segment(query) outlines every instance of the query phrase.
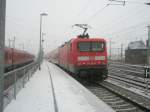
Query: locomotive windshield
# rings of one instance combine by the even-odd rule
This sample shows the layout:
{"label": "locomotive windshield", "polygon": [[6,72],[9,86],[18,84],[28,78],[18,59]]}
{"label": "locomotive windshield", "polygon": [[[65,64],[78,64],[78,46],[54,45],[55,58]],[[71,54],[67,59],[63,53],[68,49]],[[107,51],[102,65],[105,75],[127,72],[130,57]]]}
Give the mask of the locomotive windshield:
{"label": "locomotive windshield", "polygon": [[104,51],[104,43],[102,42],[80,42],[78,45],[79,52],[80,51],[88,51],[95,52],[102,51],[100,52]]}

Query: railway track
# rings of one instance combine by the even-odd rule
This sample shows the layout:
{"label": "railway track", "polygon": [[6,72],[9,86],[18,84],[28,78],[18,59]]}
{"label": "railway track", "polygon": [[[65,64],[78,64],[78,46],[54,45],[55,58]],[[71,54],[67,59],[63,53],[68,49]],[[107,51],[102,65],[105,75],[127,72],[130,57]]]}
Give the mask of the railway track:
{"label": "railway track", "polygon": [[122,86],[124,84],[126,86],[133,87],[144,91],[146,89],[144,88],[150,89],[150,82],[146,81],[148,82],[141,80],[137,80],[136,78],[132,78],[120,75],[109,75],[109,79],[117,82],[121,84]]}
{"label": "railway track", "polygon": [[82,84],[94,94],[99,98],[105,102],[109,105],[117,112],[150,112],[150,99],[147,98],[124,88],[122,87],[124,86],[117,86],[122,84],[121,83],[124,81],[120,81],[120,84],[116,85],[118,84],[115,85],[112,83],[108,81],[104,81],[104,82],[99,84],[95,84],[84,81],[80,79],[77,80]]}
{"label": "railway track", "polygon": [[121,82],[129,86],[131,86],[137,88],[141,90],[144,90],[145,88],[150,89],[150,79],[147,78],[146,80],[144,77],[144,66],[134,65],[128,64],[118,63],[114,62],[116,63],[110,63],[109,66],[109,78],[118,82]]}
{"label": "railway track", "polygon": [[115,72],[115,73],[119,73],[128,75],[133,76],[144,78],[144,70],[145,66],[135,65],[121,63],[111,62],[110,64],[109,62],[109,67],[108,68],[110,73]]}
{"label": "railway track", "polygon": [[[122,80],[119,80],[120,85],[119,84],[114,85],[114,84],[108,81],[104,81],[103,83],[97,84],[89,83],[80,79],[76,77],[73,78],[75,78],[88,89],[99,98],[105,102],[109,105],[117,112],[150,112],[150,99],[146,98],[143,96],[135,93],[120,86],[121,84],[122,82],[124,85],[124,82],[128,83],[127,80],[128,81],[132,82],[130,86],[134,85],[138,87],[142,88],[146,85],[142,85],[144,82],[143,83],[143,78],[138,76],[132,75],[135,74],[132,68],[129,70],[127,70],[127,66],[126,64],[125,71],[132,71],[133,74],[129,74],[129,72],[126,73],[124,72],[123,71],[124,75],[121,75],[123,74],[119,72],[120,70],[113,70],[114,74],[110,76],[111,78],[111,79],[115,79],[116,82],[116,80],[117,79],[111,77],[116,77],[119,79],[119,78]],[[137,80],[134,78],[134,81],[128,80],[133,78],[134,77],[139,77],[137,78],[139,82],[136,82]],[[119,75],[123,77],[117,77],[116,74],[117,72],[118,73],[117,75]],[[138,83],[142,84],[140,85],[142,86],[140,87]],[[124,69],[122,64],[122,68],[120,69]],[[135,81],[137,85],[133,84],[135,83]],[[109,72],[112,73],[112,72],[113,71]],[[124,79],[125,81],[123,81]],[[127,76],[129,77],[126,77]]]}
{"label": "railway track", "polygon": [[117,94],[111,90],[104,86],[106,85],[102,84],[82,84],[93,93],[99,98],[109,105],[117,112],[144,112],[146,111],[139,106],[133,103],[132,101],[128,100],[120,95]]}

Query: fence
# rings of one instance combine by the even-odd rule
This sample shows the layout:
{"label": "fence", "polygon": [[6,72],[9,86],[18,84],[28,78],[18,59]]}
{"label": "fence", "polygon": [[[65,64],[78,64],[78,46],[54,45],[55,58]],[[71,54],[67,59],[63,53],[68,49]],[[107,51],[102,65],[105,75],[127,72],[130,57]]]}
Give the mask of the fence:
{"label": "fence", "polygon": [[10,103],[12,99],[16,99],[16,97],[17,93],[22,89],[20,88],[24,88],[26,82],[27,82],[37,69],[38,68],[38,64],[35,62],[34,62],[30,64],[20,68],[14,70],[6,73],[4,75],[4,94],[3,92],[4,98],[3,96],[4,100],[3,98],[4,106],[4,108]]}

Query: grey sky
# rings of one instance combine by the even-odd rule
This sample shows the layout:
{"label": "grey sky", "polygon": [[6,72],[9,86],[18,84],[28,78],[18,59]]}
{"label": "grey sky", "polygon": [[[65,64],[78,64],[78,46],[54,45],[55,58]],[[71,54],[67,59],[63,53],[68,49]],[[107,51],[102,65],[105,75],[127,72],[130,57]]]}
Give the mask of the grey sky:
{"label": "grey sky", "polygon": [[[43,32],[47,34],[43,37],[45,38],[44,47],[46,52],[51,50],[57,47],[64,42],[69,40],[80,32],[80,30],[76,28],[72,28],[71,26],[76,23],[87,23],[93,27],[88,31],[92,37],[103,37],[107,39],[111,38],[115,43],[114,47],[118,46],[122,43],[126,44],[131,41],[140,39],[145,40],[147,37],[147,25],[150,24],[150,6],[140,5],[138,4],[128,3],[124,6],[111,5],[107,7],[92,18],[97,11],[102,9],[104,6],[110,2],[107,0],[7,0],[6,24],[6,45],[8,45],[8,38],[16,37],[16,44],[17,48],[21,48],[20,44],[25,43],[25,49],[29,50],[30,52],[37,53],[38,49],[39,39],[39,25],[40,13],[44,12],[48,13],[48,16],[43,18]],[[150,2],[150,0],[127,0],[129,1],[146,2]]]}

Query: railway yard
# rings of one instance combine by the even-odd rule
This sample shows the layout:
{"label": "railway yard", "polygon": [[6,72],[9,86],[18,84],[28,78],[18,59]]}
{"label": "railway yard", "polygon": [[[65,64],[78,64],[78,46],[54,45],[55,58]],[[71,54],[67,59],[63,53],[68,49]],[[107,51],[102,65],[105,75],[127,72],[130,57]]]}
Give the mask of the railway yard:
{"label": "railway yard", "polygon": [[150,112],[150,16],[149,12],[150,8],[150,0],[0,0],[0,112]]}

